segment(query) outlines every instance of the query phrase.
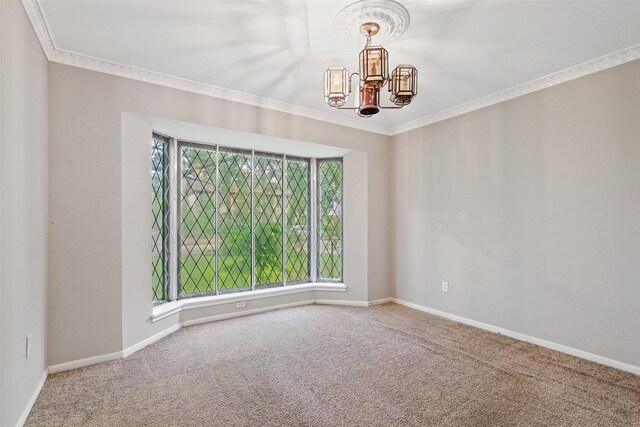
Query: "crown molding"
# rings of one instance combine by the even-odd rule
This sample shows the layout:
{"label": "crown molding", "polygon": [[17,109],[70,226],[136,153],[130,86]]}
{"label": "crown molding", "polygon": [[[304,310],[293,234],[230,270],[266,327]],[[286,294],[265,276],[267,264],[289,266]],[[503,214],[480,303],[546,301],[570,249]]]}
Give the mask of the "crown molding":
{"label": "crown molding", "polygon": [[330,123],[371,132],[391,136],[390,128],[368,122],[365,123],[362,119],[350,118],[320,111],[250,94],[178,77],[84,55],[62,50],[55,50],[52,56],[52,62],[68,65],[158,85],[253,106]]}
{"label": "crown molding", "polygon": [[149,70],[137,67],[106,60],[58,48],[51,33],[45,16],[41,8],[38,0],[21,0],[46,56],[49,61],[122,77],[222,99],[312,119],[380,134],[390,136],[390,128],[359,119],[324,112],[246,93]]}
{"label": "crown molding", "polygon": [[48,23],[42,12],[37,0],[22,0],[23,6],[31,23],[39,41],[48,60],[52,61],[53,54],[56,50],[56,48],[49,30]]}
{"label": "crown molding", "polygon": [[441,112],[391,128],[391,134],[396,135],[464,114],[506,101],[594,73],[635,60],[640,58],[640,44],[638,44],[584,63],[542,77],[489,95]]}
{"label": "crown molding", "polygon": [[102,59],[57,48],[45,16],[42,11],[38,0],[21,0],[48,60],[54,62],[168,87],[281,112],[384,135],[393,136],[509,100],[635,60],[640,58],[640,44],[635,45],[621,50],[513,87],[428,116],[393,127],[382,126],[369,121],[341,116],[225,88]]}

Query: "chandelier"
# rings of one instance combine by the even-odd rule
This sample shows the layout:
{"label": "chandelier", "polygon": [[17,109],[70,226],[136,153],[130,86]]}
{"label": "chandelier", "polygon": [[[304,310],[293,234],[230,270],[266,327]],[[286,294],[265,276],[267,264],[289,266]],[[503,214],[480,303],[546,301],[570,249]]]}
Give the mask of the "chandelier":
{"label": "chandelier", "polygon": [[[379,45],[372,45],[371,40],[380,30],[380,25],[375,22],[366,22],[360,25],[360,34],[366,38],[366,44],[359,56],[359,72],[349,73],[346,68],[339,66],[328,67],[324,75],[324,97],[329,106],[341,109],[353,110],[361,117],[368,118],[378,113],[382,109],[398,109],[410,104],[417,94],[417,69],[411,65],[405,64],[397,66],[389,76],[388,59],[388,51]],[[358,77],[357,84],[359,99],[359,105],[354,107],[345,106],[352,91],[352,81],[356,75]],[[385,85],[388,87],[389,96],[392,106],[382,106],[380,100],[381,92]],[[358,5],[366,2],[357,2]]]}

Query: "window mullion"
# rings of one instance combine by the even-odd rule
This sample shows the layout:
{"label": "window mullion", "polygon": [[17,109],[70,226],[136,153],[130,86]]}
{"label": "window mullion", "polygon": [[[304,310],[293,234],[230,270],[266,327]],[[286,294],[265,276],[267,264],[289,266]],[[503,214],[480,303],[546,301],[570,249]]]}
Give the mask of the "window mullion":
{"label": "window mullion", "polygon": [[309,181],[310,185],[310,217],[311,227],[309,235],[310,235],[310,268],[311,282],[317,282],[318,278],[318,262],[317,258],[318,240],[319,229],[318,231],[317,191],[317,163],[316,159],[311,159],[310,177]]}
{"label": "window mullion", "polygon": [[215,288],[215,295],[219,294],[219,231],[219,218],[220,196],[219,183],[220,185],[219,158],[219,145],[216,145],[215,160],[215,220],[214,231],[215,235],[214,239],[215,245],[214,257],[215,272],[214,276]]}
{"label": "window mullion", "polygon": [[286,196],[287,188],[287,156],[283,154],[282,165],[282,203],[281,201],[282,209],[282,280],[283,286],[287,285],[286,267],[287,259],[287,250],[286,252],[287,244],[286,236],[287,220],[287,200]]}
{"label": "window mullion", "polygon": [[340,276],[339,280],[344,281],[344,165],[341,159],[340,161]]}
{"label": "window mullion", "polygon": [[255,289],[256,276],[255,267],[255,150],[251,150],[251,290]]}
{"label": "window mullion", "polygon": [[164,301],[168,301],[170,276],[169,271],[170,255],[171,251],[170,246],[171,245],[170,238],[171,233],[170,220],[170,198],[172,193],[170,189],[171,181],[169,171],[170,167],[169,144],[170,139],[166,139],[163,145],[163,163],[162,167],[163,175],[163,202],[162,200],[163,218],[162,242],[163,248],[163,293],[162,297]]}
{"label": "window mullion", "polygon": [[171,138],[169,142],[169,230],[170,239],[169,266],[168,301],[175,301],[177,298],[178,279],[179,271],[178,267],[179,249],[179,237],[180,233],[179,229],[178,206],[178,187],[179,175],[178,146],[176,138]]}

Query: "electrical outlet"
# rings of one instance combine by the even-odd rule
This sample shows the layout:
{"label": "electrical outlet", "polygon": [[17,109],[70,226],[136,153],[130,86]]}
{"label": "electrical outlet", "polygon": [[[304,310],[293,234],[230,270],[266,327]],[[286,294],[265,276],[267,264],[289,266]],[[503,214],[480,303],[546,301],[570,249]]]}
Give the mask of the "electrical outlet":
{"label": "electrical outlet", "polygon": [[236,305],[236,309],[241,308],[245,308],[246,306],[246,302],[244,301],[240,301],[242,302],[237,302]]}
{"label": "electrical outlet", "polygon": [[448,294],[448,282],[444,281],[442,281],[442,290],[443,292],[447,292]]}
{"label": "electrical outlet", "polygon": [[31,335],[30,334],[26,336],[25,343],[25,358],[28,359],[30,354]]}

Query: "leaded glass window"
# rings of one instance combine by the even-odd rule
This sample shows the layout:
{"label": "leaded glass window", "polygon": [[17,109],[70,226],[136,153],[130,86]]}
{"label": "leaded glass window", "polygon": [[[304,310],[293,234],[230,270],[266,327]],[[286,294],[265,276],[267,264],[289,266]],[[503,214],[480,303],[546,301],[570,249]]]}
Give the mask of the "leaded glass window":
{"label": "leaded glass window", "polygon": [[[154,301],[159,302],[194,296],[215,295],[318,281],[342,281],[342,163],[340,159],[319,160],[205,144],[181,141],[154,134],[152,140],[152,282]],[[311,181],[312,171],[317,171],[317,180]],[[169,245],[171,234],[177,239]],[[172,200],[168,197],[176,190]]]}
{"label": "leaded glass window", "polygon": [[288,284],[306,282],[310,280],[310,161],[306,159],[287,157],[286,164],[286,261],[286,278]]}
{"label": "leaded glass window", "polygon": [[179,295],[188,295],[215,291],[215,278],[217,269],[215,264],[216,242],[217,229],[216,224],[216,171],[216,152],[214,148],[185,145],[180,147],[181,156],[180,209],[180,256]]}
{"label": "leaded glass window", "polygon": [[152,283],[153,301],[161,302],[167,299],[168,269],[168,249],[169,239],[168,226],[169,212],[168,205],[169,193],[168,170],[168,138],[158,134],[153,134],[151,141],[151,181],[152,195],[151,199],[152,210]]}
{"label": "leaded glass window", "polygon": [[220,192],[219,196],[220,216],[220,228],[219,239],[220,249],[218,287],[218,293],[225,293],[252,290],[252,284],[252,160],[251,152],[223,149],[219,150],[220,168]]}
{"label": "leaded glass window", "polygon": [[256,153],[254,159],[254,206],[255,282],[256,288],[261,288],[277,286],[284,284],[283,271],[283,234],[284,217],[283,212],[283,155],[271,155],[263,153]]}
{"label": "leaded glass window", "polygon": [[343,200],[342,193],[342,163],[341,159],[318,160],[318,279],[326,281],[341,281],[343,268],[342,263],[342,226],[343,222],[342,207]]}

